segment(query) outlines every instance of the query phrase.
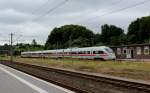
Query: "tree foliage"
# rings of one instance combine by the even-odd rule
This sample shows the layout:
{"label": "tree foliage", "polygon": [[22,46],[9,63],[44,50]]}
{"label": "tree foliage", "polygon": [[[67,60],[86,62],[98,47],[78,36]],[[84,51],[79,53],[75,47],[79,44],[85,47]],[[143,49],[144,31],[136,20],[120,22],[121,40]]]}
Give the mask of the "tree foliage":
{"label": "tree foliage", "polygon": [[121,41],[125,38],[123,37],[125,37],[124,30],[118,27],[113,25],[108,25],[106,24],[101,27],[102,31],[101,36],[101,42],[106,45],[120,45],[125,43]]}
{"label": "tree foliage", "polygon": [[44,50],[44,46],[39,44],[38,45],[35,39],[34,39],[31,44],[29,44],[19,43],[13,46],[14,48],[14,53],[15,55],[19,55],[22,53],[20,52],[29,51],[33,51]]}
{"label": "tree foliage", "polygon": [[50,35],[49,35],[45,45],[46,50],[47,49],[61,48],[76,47],[85,47],[92,46],[92,41],[94,37],[94,33],[85,27],[77,25],[66,25],[64,26],[63,26],[59,28],[55,28],[51,31]]}
{"label": "tree foliage", "polygon": [[150,36],[150,16],[146,16],[148,17],[143,17],[139,19],[138,17],[138,19],[134,21],[129,25],[128,32],[127,34],[130,39],[130,41],[128,42],[135,43],[140,43],[138,44],[142,43],[146,42],[145,43],[149,42]]}

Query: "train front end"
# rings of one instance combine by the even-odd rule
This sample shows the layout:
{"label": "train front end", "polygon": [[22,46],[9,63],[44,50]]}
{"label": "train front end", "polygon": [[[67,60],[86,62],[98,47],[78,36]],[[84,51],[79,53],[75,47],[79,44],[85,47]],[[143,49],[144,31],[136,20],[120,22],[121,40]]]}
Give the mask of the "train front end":
{"label": "train front end", "polygon": [[104,51],[107,56],[106,55],[105,60],[115,60],[116,58],[116,56],[112,49],[108,47],[106,47],[105,46]]}

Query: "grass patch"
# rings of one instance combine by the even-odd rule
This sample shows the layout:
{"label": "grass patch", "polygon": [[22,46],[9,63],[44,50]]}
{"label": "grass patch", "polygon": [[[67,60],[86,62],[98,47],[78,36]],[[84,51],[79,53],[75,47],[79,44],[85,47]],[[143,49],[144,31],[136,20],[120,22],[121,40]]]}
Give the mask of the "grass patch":
{"label": "grass patch", "polygon": [[[147,81],[150,81],[150,62],[133,62],[115,61],[104,61],[92,60],[88,60],[68,59],[50,59],[32,58],[26,58],[14,57],[14,61],[26,63],[32,64],[36,64],[45,66],[52,67],[64,68],[76,70],[81,71],[92,72],[104,74],[116,76],[130,78],[135,79],[139,79]],[[6,57],[0,57],[1,60],[7,60],[10,58]]]}

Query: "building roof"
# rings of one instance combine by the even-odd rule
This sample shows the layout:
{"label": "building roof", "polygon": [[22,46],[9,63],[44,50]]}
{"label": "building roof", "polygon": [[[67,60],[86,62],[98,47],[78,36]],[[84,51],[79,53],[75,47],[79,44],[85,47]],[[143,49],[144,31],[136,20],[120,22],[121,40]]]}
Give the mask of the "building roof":
{"label": "building roof", "polygon": [[122,45],[118,46],[120,45],[116,46],[110,46],[111,48],[120,47],[130,47],[143,46],[150,46],[150,43],[147,43],[143,44],[134,44],[126,45]]}

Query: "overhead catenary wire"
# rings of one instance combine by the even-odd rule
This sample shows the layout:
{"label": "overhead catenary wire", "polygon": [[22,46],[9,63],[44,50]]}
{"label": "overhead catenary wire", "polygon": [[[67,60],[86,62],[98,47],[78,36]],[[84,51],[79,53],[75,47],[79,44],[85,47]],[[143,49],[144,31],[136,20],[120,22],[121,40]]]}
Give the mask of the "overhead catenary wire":
{"label": "overhead catenary wire", "polygon": [[36,21],[42,18],[43,17],[44,17],[55,10],[63,5],[69,1],[70,0],[65,0],[61,2],[52,8],[50,9],[44,14],[34,19],[33,21]]}
{"label": "overhead catenary wire", "polygon": [[39,7],[35,9],[32,13],[33,14],[40,10],[49,3],[50,0],[47,0],[46,2]]}
{"label": "overhead catenary wire", "polygon": [[146,0],[144,1],[130,5],[130,6],[125,7],[115,10],[113,10],[111,11],[98,16],[86,19],[87,20],[79,21],[82,22],[89,21],[91,19],[98,17],[102,17],[107,16],[111,14],[121,12],[128,9],[136,7],[140,5],[142,5],[146,3],[150,2],[150,0]]}
{"label": "overhead catenary wire", "polygon": [[150,0],[147,0],[137,3],[134,4],[126,7],[120,8],[122,9],[115,10],[105,14],[104,14],[100,16],[103,16],[115,13],[120,12],[124,10],[125,10],[136,7],[143,4],[150,2]]}
{"label": "overhead catenary wire", "polygon": [[[113,8],[111,7],[115,6],[125,0],[117,0],[119,1],[112,2],[107,4],[108,9],[109,8]],[[78,23],[83,22],[81,21],[86,21],[92,18],[86,18],[88,19],[84,19],[77,22]],[[93,12],[104,11],[101,9],[97,9]]]}
{"label": "overhead catenary wire", "polygon": [[[125,0],[119,0],[114,2],[109,3],[106,7],[110,7],[115,6]],[[99,11],[99,9],[98,9],[94,12]]]}

